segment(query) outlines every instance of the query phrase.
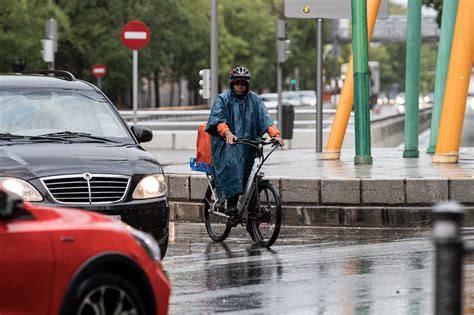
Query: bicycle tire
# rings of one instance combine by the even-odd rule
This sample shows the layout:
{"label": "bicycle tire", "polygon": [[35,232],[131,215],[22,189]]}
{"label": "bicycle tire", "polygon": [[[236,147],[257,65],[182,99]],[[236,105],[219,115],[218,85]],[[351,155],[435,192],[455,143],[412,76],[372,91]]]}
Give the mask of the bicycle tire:
{"label": "bicycle tire", "polygon": [[[249,223],[253,232],[252,237],[260,247],[268,247],[272,246],[278,237],[281,225],[281,202],[279,194],[274,185],[269,182],[258,183],[258,200],[255,200],[253,218]],[[256,207],[260,204],[259,208]]]}
{"label": "bicycle tire", "polygon": [[210,186],[208,186],[205,196],[204,200],[203,215],[206,228],[207,232],[209,236],[213,241],[220,242],[224,241],[228,236],[231,230],[231,226],[227,224],[228,219],[217,215],[209,211],[211,204],[214,200],[212,193],[212,190]]}

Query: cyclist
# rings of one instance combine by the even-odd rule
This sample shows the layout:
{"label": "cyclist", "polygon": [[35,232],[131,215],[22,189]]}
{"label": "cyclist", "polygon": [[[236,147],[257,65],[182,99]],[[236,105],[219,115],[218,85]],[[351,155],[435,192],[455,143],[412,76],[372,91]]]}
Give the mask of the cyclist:
{"label": "cyclist", "polygon": [[212,106],[206,130],[211,135],[212,161],[214,172],[214,180],[219,200],[228,200],[226,214],[232,215],[237,212],[236,206],[240,195],[243,191],[251,170],[256,154],[254,149],[246,145],[235,145],[236,138],[256,139],[266,133],[283,145],[280,134],[262,100],[255,92],[249,89],[251,76],[250,72],[245,67],[235,67],[230,73],[230,88],[217,96]]}

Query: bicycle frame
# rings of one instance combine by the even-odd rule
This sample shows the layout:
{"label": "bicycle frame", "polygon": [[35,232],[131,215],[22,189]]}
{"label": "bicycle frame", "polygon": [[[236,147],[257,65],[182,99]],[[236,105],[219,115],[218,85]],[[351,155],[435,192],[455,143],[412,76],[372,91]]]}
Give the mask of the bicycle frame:
{"label": "bicycle frame", "polygon": [[[244,193],[240,195],[237,203],[238,217],[242,215],[247,207],[255,190],[257,186],[258,179],[263,177],[265,175],[262,173],[258,176],[260,170],[264,163],[267,159],[279,146],[274,146],[268,154],[264,158],[263,147],[264,145],[273,144],[272,142],[264,142],[260,140],[238,139],[237,143],[249,145],[253,147],[257,150],[258,154],[254,161],[249,177],[245,186]],[[211,188],[212,194],[214,198],[214,203],[210,206],[209,211],[215,214],[224,217],[229,218],[231,217],[221,212],[215,210],[215,206],[219,203],[216,192],[214,188],[212,188],[210,175],[207,174],[208,183]],[[227,208],[227,203],[224,207]]]}

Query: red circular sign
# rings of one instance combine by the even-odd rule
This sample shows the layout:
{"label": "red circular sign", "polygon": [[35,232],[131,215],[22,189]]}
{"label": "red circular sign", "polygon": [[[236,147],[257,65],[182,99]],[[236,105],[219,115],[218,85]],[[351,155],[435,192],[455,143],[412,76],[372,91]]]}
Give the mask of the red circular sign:
{"label": "red circular sign", "polygon": [[101,78],[105,76],[106,74],[106,66],[102,64],[94,64],[92,67],[92,74],[97,78]]}
{"label": "red circular sign", "polygon": [[121,39],[123,44],[128,48],[134,50],[142,49],[149,43],[150,39],[150,33],[149,29],[146,24],[137,20],[129,22],[122,28],[121,35]]}

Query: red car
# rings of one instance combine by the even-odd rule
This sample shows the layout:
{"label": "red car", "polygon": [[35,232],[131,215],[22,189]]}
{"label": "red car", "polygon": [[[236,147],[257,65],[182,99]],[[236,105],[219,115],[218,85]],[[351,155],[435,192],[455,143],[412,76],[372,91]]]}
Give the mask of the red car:
{"label": "red car", "polygon": [[36,206],[0,190],[0,315],[19,314],[167,314],[171,286],[162,269],[159,246],[153,238],[147,234],[93,212],[58,208]]}

